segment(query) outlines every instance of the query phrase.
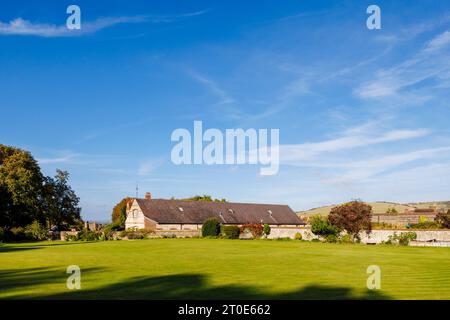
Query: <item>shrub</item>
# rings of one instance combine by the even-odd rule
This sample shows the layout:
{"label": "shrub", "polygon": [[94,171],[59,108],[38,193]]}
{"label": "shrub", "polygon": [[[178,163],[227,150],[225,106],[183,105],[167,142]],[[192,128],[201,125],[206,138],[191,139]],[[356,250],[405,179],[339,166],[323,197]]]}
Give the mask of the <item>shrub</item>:
{"label": "shrub", "polygon": [[247,230],[251,232],[251,233],[254,238],[260,238],[263,234],[263,226],[260,224],[245,224],[241,226],[240,231],[242,233],[243,233]]}
{"label": "shrub", "polygon": [[384,229],[399,229],[404,228],[401,226],[385,222],[372,222],[372,229],[379,229],[377,230]]}
{"label": "shrub", "polygon": [[302,234],[298,232],[295,234],[295,240],[302,240]]}
{"label": "shrub", "polygon": [[399,245],[403,245],[405,246],[409,245],[410,241],[418,239],[417,238],[417,234],[414,232],[402,232],[400,235],[398,240],[399,244]]}
{"label": "shrub", "polygon": [[291,241],[293,240],[289,237],[280,237],[275,239],[277,240],[275,241]]}
{"label": "shrub", "polygon": [[343,243],[351,243],[353,242],[351,236],[347,234],[346,234],[344,235],[340,238],[340,241]]}
{"label": "shrub", "polygon": [[237,226],[222,226],[221,231],[221,233],[225,238],[230,239],[238,239],[240,234],[240,228]]}
{"label": "shrub", "polygon": [[387,241],[383,242],[385,244],[396,244],[400,245],[405,246],[409,245],[410,241],[417,239],[417,234],[414,232],[403,232],[398,235],[397,233],[393,233],[395,234],[389,236]]}
{"label": "shrub", "polygon": [[269,224],[264,224],[263,228],[263,232],[266,237],[270,235],[271,232],[271,228]]}
{"label": "shrub", "polygon": [[331,235],[338,236],[340,232],[340,229],[329,222],[326,218],[319,216],[315,216],[310,219],[312,233],[320,237],[326,238],[327,236]]}
{"label": "shrub", "polygon": [[48,233],[46,228],[37,221],[34,221],[34,222],[27,226],[24,231],[25,233],[26,238],[30,240],[35,240],[39,241],[47,239],[47,237]]}
{"label": "shrub", "polygon": [[178,237],[174,234],[164,234],[163,233],[162,238],[171,239],[176,238]]}
{"label": "shrub", "polygon": [[443,227],[442,225],[436,222],[430,221],[424,221],[426,222],[421,222],[414,224],[410,224],[408,227],[408,229],[439,229]]}
{"label": "shrub", "polygon": [[450,208],[446,213],[444,212],[439,212],[436,216],[434,220],[445,228],[450,228]]}
{"label": "shrub", "polygon": [[83,231],[78,232],[78,240],[81,241],[96,241],[100,239],[101,233],[99,232],[92,231],[85,229],[81,230]]}
{"label": "shrub", "polygon": [[125,238],[125,237],[130,240],[134,240],[145,239],[150,232],[146,230],[125,230],[120,233],[120,237]]}
{"label": "shrub", "polygon": [[205,237],[217,237],[220,233],[220,222],[217,218],[213,217],[214,218],[210,218],[206,219],[202,226],[202,236]]}
{"label": "shrub", "polygon": [[331,243],[336,243],[338,241],[338,237],[337,236],[333,234],[330,234],[326,236],[325,241]]}

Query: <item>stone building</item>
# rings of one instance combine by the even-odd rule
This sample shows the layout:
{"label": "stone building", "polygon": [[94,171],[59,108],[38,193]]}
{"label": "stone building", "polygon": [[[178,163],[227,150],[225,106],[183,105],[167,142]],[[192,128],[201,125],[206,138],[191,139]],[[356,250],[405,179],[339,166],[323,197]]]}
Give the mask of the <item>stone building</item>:
{"label": "stone building", "polygon": [[218,202],[194,201],[169,200],[161,199],[151,199],[150,193],[147,193],[145,199],[134,199],[128,203],[127,210],[126,229],[144,229],[160,233],[170,233],[183,236],[192,236],[200,234],[203,222],[208,218],[215,217],[224,225],[239,225],[252,223],[269,224],[277,234],[293,237],[300,227],[304,226],[305,222],[301,220],[289,206],[285,205]]}

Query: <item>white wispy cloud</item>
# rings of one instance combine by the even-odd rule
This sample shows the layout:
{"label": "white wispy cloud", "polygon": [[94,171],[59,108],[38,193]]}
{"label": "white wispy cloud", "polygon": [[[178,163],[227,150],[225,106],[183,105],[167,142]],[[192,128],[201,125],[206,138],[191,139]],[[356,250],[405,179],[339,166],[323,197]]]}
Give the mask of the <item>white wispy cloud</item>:
{"label": "white wispy cloud", "polygon": [[410,58],[391,68],[379,70],[375,73],[374,79],[367,82],[355,89],[354,93],[361,98],[368,99],[390,97],[397,95],[402,90],[420,83],[425,80],[433,78],[439,82],[449,80],[450,63],[448,57],[448,53],[444,50],[450,43],[450,31],[446,31],[437,35],[427,42],[425,46]]}
{"label": "white wispy cloud", "polygon": [[58,164],[67,163],[73,160],[76,156],[75,154],[69,154],[71,155],[60,156],[62,157],[46,158],[38,158],[37,160],[41,165],[54,164]]}
{"label": "white wispy cloud", "polygon": [[450,31],[447,31],[437,36],[430,41],[425,49],[426,52],[433,52],[439,50],[449,44],[450,44]]}
{"label": "white wispy cloud", "polygon": [[96,33],[101,30],[121,24],[140,23],[166,23],[173,22],[182,18],[186,18],[201,15],[209,11],[208,9],[194,12],[176,15],[160,16],[152,16],[148,15],[136,16],[110,17],[102,17],[90,22],[85,22],[82,20],[80,29],[69,30],[65,25],[61,25],[32,22],[21,17],[19,17],[8,22],[4,22],[0,21],[0,35],[13,35],[28,36],[51,37],[66,37],[79,36]]}
{"label": "white wispy cloud", "polygon": [[235,101],[236,100],[223,89],[213,80],[195,71],[190,71],[188,72],[191,77],[206,87],[212,94],[216,96],[219,100],[218,104],[227,104],[234,103]]}
{"label": "white wispy cloud", "polygon": [[164,162],[164,158],[155,158],[153,159],[149,159],[141,162],[138,169],[138,175],[140,176],[144,176],[148,175],[152,173],[161,166],[162,166]]}
{"label": "white wispy cloud", "polygon": [[309,143],[285,145],[280,145],[280,155],[282,163],[291,164],[301,164],[303,161],[310,160],[323,153],[335,152],[378,144],[390,142],[421,137],[429,134],[429,130],[425,129],[416,129],[414,130],[392,130],[377,136],[362,134],[355,134],[358,131],[346,130],[347,134],[341,137],[314,143]]}

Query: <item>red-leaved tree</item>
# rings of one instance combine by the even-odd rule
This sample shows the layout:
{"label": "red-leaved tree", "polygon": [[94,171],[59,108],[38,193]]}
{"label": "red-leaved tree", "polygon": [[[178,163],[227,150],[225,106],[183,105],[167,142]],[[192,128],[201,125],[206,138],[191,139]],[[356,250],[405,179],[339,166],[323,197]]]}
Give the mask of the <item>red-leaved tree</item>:
{"label": "red-leaved tree", "polygon": [[347,232],[351,236],[353,240],[358,237],[358,234],[363,230],[370,234],[371,230],[372,207],[364,202],[358,201],[352,201],[342,205],[332,208],[328,217],[330,223]]}

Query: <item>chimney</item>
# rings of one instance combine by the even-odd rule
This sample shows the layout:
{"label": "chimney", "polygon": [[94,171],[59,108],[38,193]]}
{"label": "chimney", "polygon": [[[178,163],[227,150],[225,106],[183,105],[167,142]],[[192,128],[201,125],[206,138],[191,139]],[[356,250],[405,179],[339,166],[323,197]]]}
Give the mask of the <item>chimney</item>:
{"label": "chimney", "polygon": [[150,192],[146,192],[145,199],[146,200],[151,200],[151,193]]}

